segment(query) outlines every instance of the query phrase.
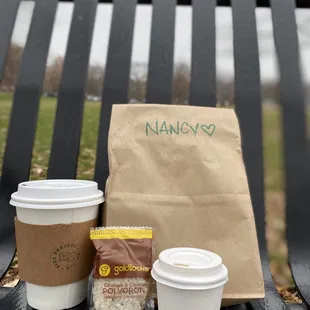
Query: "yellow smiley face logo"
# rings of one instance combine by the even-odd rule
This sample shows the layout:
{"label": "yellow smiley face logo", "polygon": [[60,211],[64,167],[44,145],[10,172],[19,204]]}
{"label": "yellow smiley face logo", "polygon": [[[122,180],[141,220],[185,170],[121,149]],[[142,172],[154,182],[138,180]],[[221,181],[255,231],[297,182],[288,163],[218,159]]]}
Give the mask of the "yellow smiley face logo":
{"label": "yellow smiley face logo", "polygon": [[110,271],[110,266],[106,264],[102,264],[99,269],[99,274],[104,277],[108,276],[109,275],[111,270]]}

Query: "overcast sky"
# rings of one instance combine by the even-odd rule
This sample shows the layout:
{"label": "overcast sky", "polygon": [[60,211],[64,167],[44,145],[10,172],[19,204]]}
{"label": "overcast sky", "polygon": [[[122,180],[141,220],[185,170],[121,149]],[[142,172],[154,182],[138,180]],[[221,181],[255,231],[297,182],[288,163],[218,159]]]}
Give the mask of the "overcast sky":
{"label": "overcast sky", "polygon": [[[232,22],[231,9],[227,8],[217,8],[216,13],[217,41],[217,73],[229,77],[234,75],[232,52]],[[274,47],[272,36],[271,14],[269,9],[257,9],[256,13],[259,32],[269,33],[268,37],[259,35],[259,45],[261,52],[261,74],[262,80],[273,80],[278,76],[276,66]],[[112,9],[112,5],[101,5],[98,6],[91,53],[91,62],[104,65],[106,58],[107,47],[108,43]],[[137,6],[132,62],[147,63],[149,54],[150,28],[152,9],[148,6]],[[191,51],[191,8],[183,7],[177,8],[175,55],[175,62],[183,62],[190,63]],[[59,55],[64,55],[67,41],[73,8],[73,4],[61,3],[58,7],[55,25],[53,32],[49,57],[49,61]],[[310,82],[310,10],[297,10],[296,14],[298,24],[302,25],[303,30],[301,31],[299,36],[303,71],[305,79]],[[22,45],[25,43],[34,4],[33,2],[23,1],[20,7],[13,35],[13,41]]]}

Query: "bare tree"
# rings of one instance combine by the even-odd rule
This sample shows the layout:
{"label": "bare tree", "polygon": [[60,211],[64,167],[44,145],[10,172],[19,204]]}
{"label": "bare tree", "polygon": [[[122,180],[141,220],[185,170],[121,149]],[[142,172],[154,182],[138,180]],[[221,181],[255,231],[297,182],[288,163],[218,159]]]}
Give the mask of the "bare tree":
{"label": "bare tree", "polygon": [[134,63],[132,66],[131,71],[131,75],[129,87],[129,94],[130,98],[133,102],[137,102],[140,103],[145,101],[146,91],[147,69],[147,68],[146,64],[142,63]]}
{"label": "bare tree", "polygon": [[103,83],[104,69],[104,68],[97,64],[93,65],[90,65],[88,72],[87,88],[86,89],[87,94],[100,97],[101,95]]}
{"label": "bare tree", "polygon": [[190,77],[189,68],[188,64],[180,63],[176,65],[174,73],[173,97],[173,102],[176,104],[187,104],[188,102],[189,95]]}
{"label": "bare tree", "polygon": [[63,57],[59,56],[60,57],[55,58],[51,65],[47,67],[45,75],[44,87],[44,91],[48,93],[56,94],[58,91],[60,81],[62,72],[63,64],[64,60]]}
{"label": "bare tree", "polygon": [[216,88],[217,94],[217,105],[223,107],[232,106],[234,103],[234,91],[235,93],[234,86],[234,82],[232,79],[228,79],[228,80],[220,76],[217,79],[217,90]]}
{"label": "bare tree", "polygon": [[11,44],[8,54],[3,80],[1,82],[1,89],[5,91],[13,91],[18,77],[20,64],[23,51],[23,47],[20,46],[16,44]]}

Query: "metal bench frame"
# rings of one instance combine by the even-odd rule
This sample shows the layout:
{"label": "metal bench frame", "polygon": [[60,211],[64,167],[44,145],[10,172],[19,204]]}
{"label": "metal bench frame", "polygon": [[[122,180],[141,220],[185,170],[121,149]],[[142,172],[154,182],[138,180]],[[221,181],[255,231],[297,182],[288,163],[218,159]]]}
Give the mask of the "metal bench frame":
{"label": "metal bench frame", "polygon": [[[190,105],[216,106],[215,27],[215,5],[231,5],[233,14],[236,111],[239,119],[243,142],[243,150],[257,227],[266,291],[266,299],[229,308],[234,309],[307,309],[310,305],[310,227],[308,223],[310,216],[310,174],[304,98],[299,66],[299,53],[294,0],[282,0],[258,1],[258,5],[271,6],[275,41],[281,77],[280,86],[280,103],[282,111],[285,166],[285,187],[287,215],[287,239],[289,251],[289,261],[295,283],[304,301],[302,305],[284,303],[275,286],[270,272],[265,237],[264,186],[262,130],[262,114],[259,61],[255,13],[256,1],[250,0],[221,0],[192,0],[153,0],[153,14],[146,102],[172,103],[174,32],[176,4],[193,6],[192,62],[191,67]],[[24,51],[14,97],[0,184],[0,277],[5,274],[15,254],[14,219],[14,210],[9,204],[10,194],[16,189],[18,182],[28,180],[40,97],[51,36],[58,0],[36,0],[27,42]],[[98,0],[76,0],[58,97],[58,103],[48,173],[48,178],[75,178],[79,149],[83,112],[85,85],[96,10]],[[128,93],[134,23],[137,0],[114,0],[114,6],[105,74],[97,156],[94,178],[103,189],[108,174],[107,137],[112,104],[128,102]],[[20,0],[1,0],[0,5],[0,81],[3,76],[5,61]],[[20,282],[15,289],[0,288],[0,309],[27,309],[24,283]],[[310,7],[309,0],[297,1],[299,7]],[[87,309],[87,302],[75,309]],[[139,3],[150,3],[145,0]]]}

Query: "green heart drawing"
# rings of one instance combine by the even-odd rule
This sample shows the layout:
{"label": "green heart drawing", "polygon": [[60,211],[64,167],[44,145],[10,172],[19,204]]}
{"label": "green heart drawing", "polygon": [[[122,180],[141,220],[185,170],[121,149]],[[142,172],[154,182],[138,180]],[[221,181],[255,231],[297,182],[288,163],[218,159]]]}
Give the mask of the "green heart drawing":
{"label": "green heart drawing", "polygon": [[213,124],[209,124],[211,125],[201,125],[201,129],[211,137],[214,133],[216,129],[216,126]]}

